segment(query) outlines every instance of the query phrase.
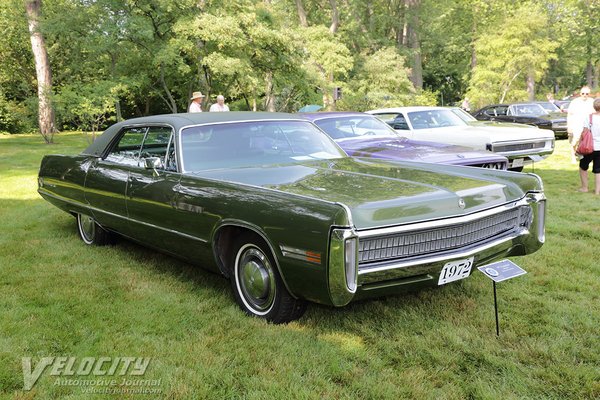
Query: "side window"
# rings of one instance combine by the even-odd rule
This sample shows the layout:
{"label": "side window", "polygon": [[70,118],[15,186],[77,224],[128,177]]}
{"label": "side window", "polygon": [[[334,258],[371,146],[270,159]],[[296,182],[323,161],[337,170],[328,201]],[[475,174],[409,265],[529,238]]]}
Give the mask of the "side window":
{"label": "side window", "polygon": [[391,125],[393,121],[397,115],[396,113],[381,113],[377,114],[372,114],[374,115],[381,120],[386,123],[390,125]]}
{"label": "side window", "polygon": [[485,109],[484,113],[489,116],[495,116],[497,115],[496,112],[495,108],[490,108],[486,110]]}
{"label": "side window", "polygon": [[509,111],[509,110],[508,106],[500,106],[496,108],[496,112],[498,116],[502,116],[511,115],[511,113],[507,111]]}
{"label": "side window", "polygon": [[408,124],[405,118],[402,114],[398,114],[395,118],[392,126],[394,129],[401,130],[409,130]]}
{"label": "side window", "polygon": [[136,165],[139,158],[140,151],[147,128],[129,128],[123,133],[118,142],[106,157],[107,161],[131,165]]}
{"label": "side window", "polygon": [[[172,129],[169,127],[149,127],[142,146],[140,158],[159,157],[163,166],[169,166],[169,158],[167,157],[169,145],[170,145],[172,136]],[[174,162],[174,150],[173,153],[173,160]]]}

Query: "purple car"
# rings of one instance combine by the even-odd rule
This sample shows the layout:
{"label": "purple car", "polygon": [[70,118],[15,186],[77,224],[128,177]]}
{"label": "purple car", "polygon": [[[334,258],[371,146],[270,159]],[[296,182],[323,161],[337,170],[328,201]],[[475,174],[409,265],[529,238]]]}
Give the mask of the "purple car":
{"label": "purple car", "polygon": [[508,166],[507,158],[491,152],[473,150],[467,147],[431,142],[411,140],[401,136],[386,123],[371,115],[357,112],[320,112],[316,113],[300,113],[301,116],[313,122],[330,136],[348,155],[356,157],[368,157],[397,160],[469,166],[506,170]]}

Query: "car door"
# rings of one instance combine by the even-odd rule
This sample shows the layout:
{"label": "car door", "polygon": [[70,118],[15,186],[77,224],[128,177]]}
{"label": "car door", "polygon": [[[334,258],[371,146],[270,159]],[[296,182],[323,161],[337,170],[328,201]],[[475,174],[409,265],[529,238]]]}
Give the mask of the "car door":
{"label": "car door", "polygon": [[181,175],[178,170],[175,154],[175,134],[173,128],[169,126],[148,126],[140,154],[139,166],[131,170],[128,178],[126,199],[130,226],[133,237],[146,244],[180,256],[185,256],[198,246],[198,240],[188,235],[181,233],[181,226],[191,216],[185,211],[177,207],[177,190]]}
{"label": "car door", "polygon": [[90,206],[94,217],[99,224],[126,235],[130,234],[127,214],[126,197],[127,184],[130,171],[137,169],[138,161],[141,147],[146,130],[146,127],[131,127],[122,129],[116,137],[115,141],[104,158],[97,158],[92,161],[87,173],[85,181],[85,197]]}

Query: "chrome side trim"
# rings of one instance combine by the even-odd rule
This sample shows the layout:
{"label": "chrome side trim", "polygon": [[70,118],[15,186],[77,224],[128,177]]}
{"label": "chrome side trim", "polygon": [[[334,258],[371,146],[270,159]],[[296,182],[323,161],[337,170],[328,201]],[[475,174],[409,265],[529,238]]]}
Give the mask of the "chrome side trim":
{"label": "chrome side trim", "polygon": [[353,228],[354,224],[351,210],[346,204],[337,202],[333,204],[336,204],[340,206],[345,210],[349,226]]}
{"label": "chrome side trim", "polygon": [[208,243],[208,240],[200,238],[187,234],[174,230],[138,220],[132,219],[128,217],[103,210],[97,208],[84,203],[73,201],[64,197],[39,189],[38,188],[38,192],[44,192],[43,194],[61,201],[63,201],[69,204],[85,208],[90,211],[100,213],[114,217],[123,219],[129,222],[140,224],[167,232],[173,234],[204,243]]}
{"label": "chrome side trim", "polygon": [[280,249],[283,255],[284,256],[290,258],[312,263],[320,265],[321,263],[321,252],[313,252],[310,250],[295,248],[283,245],[279,245]]}

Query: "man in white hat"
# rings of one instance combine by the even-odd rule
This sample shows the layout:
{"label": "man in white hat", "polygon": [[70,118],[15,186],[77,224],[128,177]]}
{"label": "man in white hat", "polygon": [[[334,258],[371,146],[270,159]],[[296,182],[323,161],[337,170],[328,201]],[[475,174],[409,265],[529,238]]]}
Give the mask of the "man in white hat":
{"label": "man in white hat", "polygon": [[218,95],[216,99],[217,103],[211,105],[210,109],[208,110],[211,112],[226,112],[230,111],[228,106],[224,103],[224,96],[220,95]]}
{"label": "man in white hat", "polygon": [[202,104],[203,99],[205,96],[199,91],[197,92],[193,92],[193,94],[191,98],[192,102],[189,106],[188,111],[190,113],[202,112],[201,104]]}

